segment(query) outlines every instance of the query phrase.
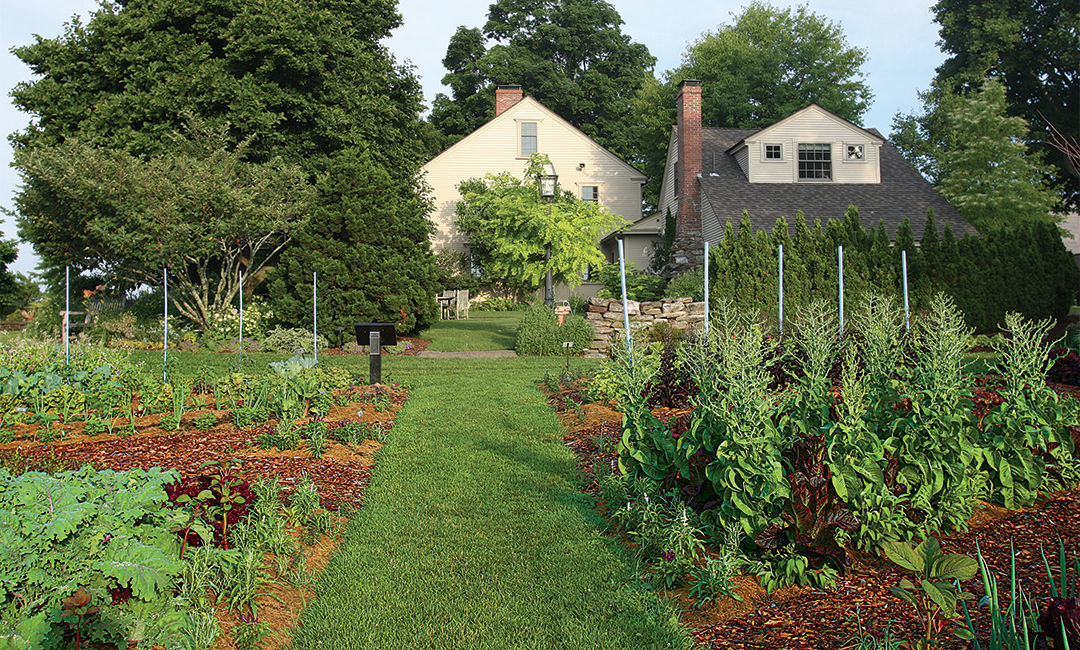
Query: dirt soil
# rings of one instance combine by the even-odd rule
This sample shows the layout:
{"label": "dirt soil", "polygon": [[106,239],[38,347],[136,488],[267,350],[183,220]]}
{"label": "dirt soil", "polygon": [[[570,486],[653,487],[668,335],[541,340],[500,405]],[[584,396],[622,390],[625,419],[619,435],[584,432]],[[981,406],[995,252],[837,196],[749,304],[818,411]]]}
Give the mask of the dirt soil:
{"label": "dirt soil", "polygon": [[[850,567],[836,583],[827,589],[790,587],[768,595],[754,577],[740,576],[733,580],[735,590],[746,602],[728,598],[695,610],[686,587],[667,592],[681,611],[681,619],[691,630],[697,644],[712,650],[754,648],[814,650],[857,646],[860,636],[872,635],[880,640],[889,631],[894,639],[914,639],[923,630],[912,608],[889,592],[904,576],[902,570],[883,559],[855,553]],[[1033,601],[1041,603],[1050,595],[1040,549],[1044,548],[1052,566],[1056,566],[1058,539],[1063,540],[1069,558],[1080,556],[1080,489],[1044,495],[1033,507],[1014,510],[991,504],[982,504],[969,521],[969,531],[940,538],[943,551],[975,556],[978,546],[1003,591],[1007,590],[1012,545],[1016,548],[1018,581]],[[541,386],[566,429],[565,443],[577,456],[579,465],[586,476],[586,490],[599,499],[594,467],[600,462],[617,471],[616,439],[620,435],[621,415],[608,404],[588,404],[579,385],[552,393]],[[988,618],[985,607],[976,615],[982,638],[988,635]],[[658,417],[665,421],[683,414],[673,409],[654,409]],[[979,577],[964,584],[966,590],[983,597]],[[1080,397],[1080,388],[1054,386],[1062,393]],[[597,502],[602,514],[608,505]],[[967,647],[957,640],[951,647]]]}
{"label": "dirt soil", "polygon": [[[360,507],[379,443],[370,439],[355,446],[327,440],[327,450],[320,459],[310,455],[305,440],[297,450],[260,449],[255,445],[258,435],[276,425],[276,421],[242,430],[227,422],[229,411],[213,411],[220,423],[206,432],[192,426],[193,419],[206,411],[185,412],[179,431],[160,430],[160,413],[136,418],[134,435],[123,436],[119,432],[131,430],[126,420],[118,421],[113,434],[83,435],[81,422],[68,424],[63,438],[50,443],[37,442],[38,425],[16,425],[16,440],[0,445],[0,453],[16,452],[36,462],[46,458],[60,458],[68,466],[87,464],[119,471],[135,468],[163,467],[177,469],[184,478],[204,474],[203,462],[235,458],[248,482],[262,476],[276,476],[280,483],[286,502],[304,473],[317,485],[324,508]],[[314,596],[313,586],[292,587],[276,576],[276,559],[268,553],[266,566],[274,580],[257,600],[259,620],[267,624],[272,634],[264,638],[262,649],[273,650],[289,647],[292,632],[305,606]],[[344,407],[334,407],[325,419],[329,423],[360,421],[376,424],[385,431],[391,430],[397,412],[407,399],[407,391],[390,387],[377,387],[391,398],[388,410],[376,411],[373,386],[350,389],[351,402]],[[305,550],[308,569],[319,574],[326,568],[343,536],[324,536]],[[214,650],[232,650],[236,647],[229,631],[238,623],[236,613],[218,606],[217,614],[224,633],[213,646]],[[299,539],[299,529],[291,531]]]}

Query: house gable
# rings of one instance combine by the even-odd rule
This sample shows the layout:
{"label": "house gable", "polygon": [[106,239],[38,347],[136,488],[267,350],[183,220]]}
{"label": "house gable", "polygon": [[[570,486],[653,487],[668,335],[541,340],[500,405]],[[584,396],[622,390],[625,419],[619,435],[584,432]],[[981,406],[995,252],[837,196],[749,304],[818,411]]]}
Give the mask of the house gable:
{"label": "house gable", "polygon": [[[750,183],[814,183],[857,184],[881,182],[880,153],[884,139],[816,105],[811,104],[774,124],[753,133],[731,147],[728,153],[734,157]],[[799,152],[805,148],[807,158],[813,159],[804,171],[800,173]],[[822,178],[806,178],[812,175]]]}
{"label": "house gable", "polygon": [[646,177],[549,109],[531,97],[525,97],[425,164],[421,171],[432,190],[434,205],[431,217],[436,230],[432,239],[434,250],[449,248],[463,252],[467,250],[465,238],[455,228],[456,205],[461,198],[456,185],[463,180],[505,172],[520,178],[527,163],[527,152],[522,151],[522,124],[535,124],[535,150],[549,156],[559,177],[559,185],[579,197],[595,195],[599,203],[632,222],[641,218],[641,187]]}

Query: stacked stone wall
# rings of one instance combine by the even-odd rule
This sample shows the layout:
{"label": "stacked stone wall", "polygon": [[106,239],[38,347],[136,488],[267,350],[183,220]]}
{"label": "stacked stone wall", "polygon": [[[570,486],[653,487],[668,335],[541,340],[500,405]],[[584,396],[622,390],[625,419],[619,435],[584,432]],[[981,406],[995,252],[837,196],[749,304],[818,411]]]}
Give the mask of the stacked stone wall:
{"label": "stacked stone wall", "polygon": [[[704,302],[694,302],[689,298],[679,298],[654,301],[627,301],[631,332],[661,323],[665,323],[675,329],[688,329],[701,326],[704,321]],[[623,305],[621,299],[590,298],[587,303],[585,316],[594,328],[594,339],[586,355],[591,357],[608,356],[612,345],[625,339]]]}

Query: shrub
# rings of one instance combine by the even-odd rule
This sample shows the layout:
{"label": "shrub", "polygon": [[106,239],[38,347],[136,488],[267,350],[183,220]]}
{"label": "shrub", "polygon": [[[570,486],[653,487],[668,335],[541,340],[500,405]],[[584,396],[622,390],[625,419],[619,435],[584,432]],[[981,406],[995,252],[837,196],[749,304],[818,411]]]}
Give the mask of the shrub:
{"label": "shrub", "polygon": [[[665,283],[664,277],[644,271],[638,270],[633,263],[626,263],[626,276],[627,292],[629,300],[642,301],[658,300],[663,294]],[[600,281],[604,286],[598,293],[598,297],[607,298],[622,297],[620,272],[618,264],[612,263],[601,267],[598,273]]]}
{"label": "shrub", "polygon": [[[309,355],[312,351],[312,342],[313,336],[312,331],[301,328],[286,328],[276,327],[268,333],[260,345],[261,351],[268,352],[294,354],[299,353]],[[324,349],[328,347],[327,339],[319,334],[318,341],[319,349]]]}
{"label": "shrub", "polygon": [[512,311],[516,309],[518,304],[514,299],[502,297],[491,297],[478,302],[471,308],[477,311],[489,312]]}
{"label": "shrub", "polygon": [[583,316],[569,315],[561,328],[553,309],[539,303],[530,307],[523,316],[517,330],[515,349],[521,355],[550,355],[563,353],[562,342],[572,340],[574,353],[578,354],[588,347],[593,339],[593,328]]}
{"label": "shrub", "polygon": [[690,298],[697,302],[704,301],[704,284],[703,273],[698,270],[689,270],[671,279],[664,291],[664,298]]}

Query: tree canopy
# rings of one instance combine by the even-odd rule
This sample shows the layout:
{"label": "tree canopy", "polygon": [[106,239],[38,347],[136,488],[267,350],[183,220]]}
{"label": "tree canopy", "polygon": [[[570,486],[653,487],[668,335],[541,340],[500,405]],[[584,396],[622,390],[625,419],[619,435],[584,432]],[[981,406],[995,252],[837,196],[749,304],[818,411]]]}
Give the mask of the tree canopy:
{"label": "tree canopy", "polygon": [[1080,199],[1080,174],[1069,167],[1060,153],[1046,144],[1049,123],[1065,134],[1080,134],[1080,5],[1072,0],[1050,0],[1035,2],[1016,0],[989,2],[982,0],[939,0],[933,7],[935,19],[941,26],[939,44],[948,57],[937,70],[935,86],[947,90],[977,90],[985,76],[997,79],[1005,87],[1009,114],[1025,118],[1034,131],[1028,141],[1035,149],[1046,152],[1048,162],[1056,166],[1055,178],[1066,186],[1066,197],[1075,205]]}
{"label": "tree canopy", "polygon": [[867,59],[866,50],[850,46],[840,26],[802,6],[780,9],[761,2],[752,2],[729,23],[704,34],[687,48],[680,66],[665,73],[662,80],[644,84],[634,105],[634,123],[639,125],[637,141],[644,147],[645,171],[651,180],[645,189],[647,202],[656,203],[671,127],[675,122],[675,99],[679,82],[684,79],[701,80],[703,125],[713,127],[762,128],[814,102],[845,119],[858,124],[873,98],[862,69]]}
{"label": "tree canopy", "polygon": [[[554,281],[573,287],[580,285],[587,268],[606,262],[596,243],[604,232],[627,222],[594,202],[577,199],[570,191],[560,190],[550,203],[545,202],[539,192],[539,177],[548,159],[544,154],[532,154],[522,180],[506,173],[488,175],[483,179],[470,179],[458,184],[462,199],[457,206],[456,226],[469,239],[474,259],[488,280],[531,288],[538,287],[550,264]],[[548,245],[551,253],[550,262],[545,261]]]}
{"label": "tree canopy", "polygon": [[42,259],[62,275],[64,266],[111,280],[126,288],[142,283],[159,286],[163,267],[169,269],[174,301],[181,314],[201,326],[231,303],[239,289],[237,271],[243,268],[248,277],[256,277],[285,245],[306,217],[308,185],[300,168],[274,160],[267,163],[243,162],[244,144],[229,148],[224,127],[209,131],[196,126],[191,137],[176,138],[176,150],[143,159],[118,149],[93,146],[74,138],[57,145],[42,145],[16,150],[16,164],[23,176],[24,188],[15,198],[20,236],[32,242]]}
{"label": "tree canopy", "polygon": [[1012,223],[1031,220],[1054,221],[1050,211],[1060,200],[1060,192],[1047,181],[1054,170],[1044,163],[1041,150],[1028,154],[1025,142],[1029,136],[1026,120],[1020,117],[1011,117],[1006,114],[1005,90],[997,80],[989,80],[977,91],[964,96],[949,97],[942,113],[949,138],[949,146],[940,154],[938,190],[981,232],[1001,228]]}
{"label": "tree canopy", "polygon": [[294,243],[281,257],[280,262],[270,275],[269,288],[276,316],[293,325],[306,327],[311,318],[312,271],[319,272],[318,314],[320,331],[331,332],[335,326],[343,326],[351,336],[354,321],[395,322],[400,332],[407,333],[428,328],[435,314],[436,272],[428,239],[433,228],[426,216],[431,207],[416,187],[416,178],[403,179],[392,176],[365,151],[350,150],[338,153],[331,161],[327,172],[317,183],[309,221],[298,231]]}
{"label": "tree canopy", "polygon": [[335,151],[353,147],[370,147],[378,160],[393,169],[417,167],[424,155],[418,139],[421,92],[411,71],[397,64],[380,41],[401,23],[395,0],[215,1],[101,0],[101,7],[85,25],[73,18],[62,37],[48,39],[37,37],[33,43],[12,50],[39,78],[19,85],[11,93],[17,107],[36,118],[28,128],[11,136],[17,148],[56,144],[71,136],[145,156],[161,154],[172,147],[171,134],[181,129],[191,114],[213,127],[228,123],[232,144],[249,139],[246,156],[257,163],[276,157],[303,165],[307,172],[317,171]]}
{"label": "tree canopy", "polygon": [[650,73],[655,61],[643,44],[635,43],[621,31],[622,19],[612,3],[593,0],[498,0],[489,7],[488,20],[482,29],[460,27],[451,39],[443,62],[448,72],[442,82],[451,88],[451,96],[438,95],[433,104],[431,122],[453,142],[494,117],[494,87],[499,84],[520,84],[525,91],[604,146],[633,163],[636,148],[629,120],[631,99]]}

